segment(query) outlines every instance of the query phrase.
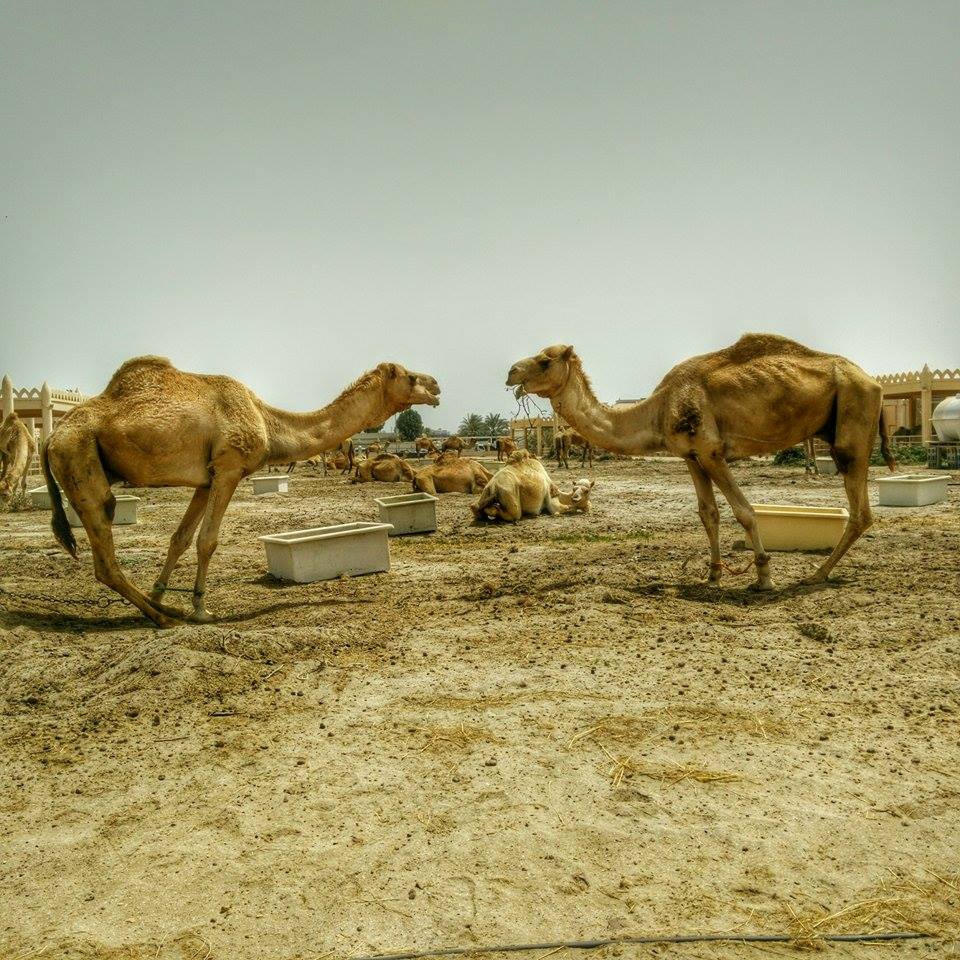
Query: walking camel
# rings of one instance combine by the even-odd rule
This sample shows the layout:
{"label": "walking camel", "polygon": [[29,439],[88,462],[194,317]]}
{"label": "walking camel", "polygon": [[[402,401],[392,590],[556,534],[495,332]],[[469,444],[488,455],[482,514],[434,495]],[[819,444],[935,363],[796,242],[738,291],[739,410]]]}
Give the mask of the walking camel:
{"label": "walking camel", "polygon": [[773,590],[768,555],[764,550],[753,509],[734,480],[728,462],[774,452],[815,436],[827,442],[844,482],[850,517],[836,547],[806,583],[824,582],[835,565],[872,522],[867,492],[868,465],[878,428],[882,454],[891,472],[896,469],[884,429],[880,385],[852,362],[840,356],[818,352],[778,335],[748,334],[726,349],[688,359],[671,369],[648,399],[626,406],[612,407],[597,400],[579,358],[570,346],[554,345],[512,366],[506,384],[551,400],[553,409],[594,445],[627,455],[665,450],[685,460],[696,490],[700,515],[708,536],[711,556],[709,582],[719,584],[722,570],[719,542],[719,517],[712,486],[718,487],[752,541],[757,571],[756,589]]}
{"label": "walking camel", "polygon": [[[82,403],[67,414],[42,449],[41,459],[53,507],[52,528],[60,544],[76,558],[77,546],[63,507],[56,479],[82,521],[91,545],[96,578],[125,598],[159,626],[169,626],[185,618],[184,613],[161,602],[171,574],[199,527],[197,542],[198,561],[190,621],[209,622],[212,618],[204,603],[208,565],[217,544],[218,528],[239,481],[268,464],[304,459],[332,449],[370,423],[378,423],[414,404],[438,405],[440,389],[434,377],[410,371],[395,363],[382,363],[359,378],[327,406],[308,413],[292,413],[269,406],[244,385],[230,377],[180,372],[165,358],[147,356],[129,360],[116,371],[103,393]],[[140,487],[187,486],[196,490],[184,517],[171,539],[165,565],[149,597],[129,581],[117,562],[111,524],[115,502],[110,486],[121,479]]]}

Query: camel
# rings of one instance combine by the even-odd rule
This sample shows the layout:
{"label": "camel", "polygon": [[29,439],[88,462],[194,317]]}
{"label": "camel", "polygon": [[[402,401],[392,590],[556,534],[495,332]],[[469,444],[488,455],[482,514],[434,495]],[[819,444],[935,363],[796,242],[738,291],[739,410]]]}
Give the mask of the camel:
{"label": "camel", "polygon": [[414,492],[423,491],[431,494],[444,493],[467,493],[472,494],[483,488],[493,475],[478,462],[471,458],[463,458],[450,452],[444,452],[433,463],[416,472],[412,486]]}
{"label": "camel", "polygon": [[419,457],[421,455],[421,451],[426,454],[436,456],[440,453],[432,438],[422,435],[415,440],[415,449]]}
{"label": "camel", "polygon": [[814,442],[813,438],[809,438],[804,441],[805,476],[820,476],[820,471],[817,463]]}
{"label": "camel", "polygon": [[458,436],[453,436],[445,439],[442,444],[442,452],[447,452],[456,451],[458,457],[464,449],[472,449],[476,444],[476,439],[472,438],[466,441]]}
{"label": "camel", "polygon": [[355,474],[351,479],[350,483],[361,483],[374,481],[387,482],[397,482],[412,481],[414,477],[414,472],[407,462],[394,454],[383,453],[376,457],[361,461],[357,464]]}
{"label": "camel", "polygon": [[555,452],[558,468],[563,466],[569,469],[568,455],[571,447],[578,446],[581,450],[581,469],[588,458],[591,470],[593,466],[593,446],[573,429],[568,427],[557,432],[555,440]]}
{"label": "camel", "polygon": [[544,512],[554,515],[565,512],[566,508],[560,501],[559,492],[540,460],[525,449],[513,453],[505,464],[486,484],[477,503],[470,506],[475,518],[516,522],[524,515],[537,516]]}
{"label": "camel", "polygon": [[515,440],[511,437],[496,437],[495,442],[497,453],[497,458],[498,462],[504,462],[517,448]]}
{"label": "camel", "polygon": [[[70,410],[42,448],[41,461],[52,501],[52,527],[58,542],[77,559],[77,546],[63,507],[56,479],[82,521],[91,545],[96,579],[120,594],[161,628],[185,619],[183,612],[165,605],[161,601],[173,570],[197,530],[197,567],[191,620],[204,623],[214,619],[204,605],[207,573],[224,513],[240,481],[271,463],[287,463],[333,449],[367,424],[380,422],[414,404],[438,405],[440,389],[433,377],[384,362],[360,377],[327,406],[309,413],[292,413],[269,406],[243,384],[231,378],[178,371],[166,358],[147,356],[129,360],[118,369],[103,392]],[[149,597],[129,581],[116,560],[111,523],[115,502],[110,486],[123,479],[139,487],[188,486],[196,489],[182,522],[172,537],[163,569]]]}
{"label": "camel", "polygon": [[0,501],[13,497],[18,488],[21,494],[26,491],[29,467],[37,448],[31,432],[15,412],[10,412],[0,427]]}
{"label": "camel", "polygon": [[646,400],[616,408],[599,402],[572,346],[554,345],[512,366],[506,384],[550,400],[554,410],[595,446],[621,453],[638,454],[664,450],[685,460],[697,494],[699,511],[710,545],[710,584],[719,584],[722,570],[719,542],[719,521],[713,486],[719,488],[752,542],[757,573],[756,590],[773,590],[769,556],[764,549],[753,509],[735,481],[727,463],[754,455],[769,454],[815,436],[828,442],[843,479],[849,504],[849,519],[836,547],[806,583],[825,582],[831,570],[872,522],[867,492],[868,463],[879,426],[882,455],[891,471],[896,469],[884,428],[880,385],[852,362],[840,356],[818,352],[778,335],[748,334],[728,348],[689,359],[674,367]]}
{"label": "camel", "polygon": [[585,513],[590,511],[589,495],[595,484],[594,480],[586,478],[580,478],[573,483],[571,493],[558,492],[557,496],[561,504],[569,508],[571,512],[579,511]]}

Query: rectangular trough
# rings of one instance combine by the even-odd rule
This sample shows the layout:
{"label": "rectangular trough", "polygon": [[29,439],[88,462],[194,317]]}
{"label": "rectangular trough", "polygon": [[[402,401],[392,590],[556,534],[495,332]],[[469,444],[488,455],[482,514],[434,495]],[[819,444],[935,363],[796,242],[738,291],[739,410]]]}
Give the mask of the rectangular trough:
{"label": "rectangular trough", "polygon": [[947,500],[948,475],[924,474],[905,474],[879,478],[877,482],[879,487],[879,506],[922,506],[941,502]]}
{"label": "rectangular trough", "polygon": [[837,475],[837,469],[836,464],[832,457],[828,456],[817,456],[815,459],[817,468],[820,475],[829,476]]}
{"label": "rectangular trough", "polygon": [[258,476],[249,478],[253,488],[253,492],[255,496],[288,492],[288,477],[283,474],[274,474],[270,475]]}
{"label": "rectangular trough", "polygon": [[438,498],[427,493],[419,492],[408,494],[397,495],[374,499],[378,506],[381,521],[393,526],[388,535],[392,536],[435,532],[437,527],[436,505]]}
{"label": "rectangular trough", "polygon": [[[113,521],[113,525],[128,525],[137,523],[137,507],[141,498],[130,495],[119,495],[115,497],[116,503]],[[82,522],[70,503],[64,498],[63,503],[66,514],[71,527],[82,527]]]}
{"label": "rectangular trough", "polygon": [[[838,543],[849,516],[847,509],[838,507],[812,507],[795,505],[753,504],[764,549],[778,551],[833,549]],[[752,547],[752,541],[748,533],[746,540],[748,547]]]}
{"label": "rectangular trough", "polygon": [[52,507],[49,488],[45,485],[28,490],[28,494],[32,507],[39,509],[51,509]]}
{"label": "rectangular trough", "polygon": [[301,583],[387,571],[390,567],[388,533],[392,529],[389,523],[356,522],[289,532],[259,537],[265,547],[269,572],[274,578]]}

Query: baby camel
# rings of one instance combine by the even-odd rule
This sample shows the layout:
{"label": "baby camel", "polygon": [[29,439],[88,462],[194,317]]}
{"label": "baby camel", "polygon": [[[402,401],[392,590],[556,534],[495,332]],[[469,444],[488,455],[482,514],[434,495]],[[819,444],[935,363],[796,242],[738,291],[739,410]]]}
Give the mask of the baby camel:
{"label": "baby camel", "polygon": [[712,486],[718,486],[750,537],[754,549],[758,590],[773,590],[768,555],[763,548],[754,511],[737,484],[727,463],[754,455],[769,454],[815,436],[827,442],[844,481],[850,516],[839,542],[808,582],[821,582],[872,522],[867,492],[868,463],[879,428],[881,451],[890,470],[895,469],[883,424],[881,386],[851,361],[836,355],[818,352],[777,335],[747,334],[731,347],[683,361],[670,371],[647,399],[634,404],[612,407],[597,400],[579,359],[570,346],[555,345],[515,364],[508,373],[507,385],[550,399],[554,410],[591,444],[614,452],[634,454],[665,450],[685,460],[696,490],[700,514],[711,547],[710,583],[718,584],[721,576],[718,512]]}
{"label": "baby camel", "polygon": [[[199,527],[192,620],[203,622],[213,619],[204,605],[207,571],[225,511],[240,480],[269,464],[305,459],[333,448],[368,424],[381,422],[414,404],[439,405],[439,386],[432,376],[409,371],[397,363],[383,363],[363,375],[330,404],[310,413],[291,413],[267,405],[243,384],[226,376],[201,375],[177,370],[166,358],[142,357],[127,361],[116,371],[104,392],[68,412],[42,449],[41,460],[53,506],[52,530],[63,547],[77,558],[77,546],[63,507],[56,479],[81,519],[91,545],[96,578],[120,594],[159,626],[171,626],[185,615],[161,602],[171,573]],[[137,487],[188,486],[196,489],[182,522],[172,537],[164,568],[149,598],[131,583],[116,560],[111,521],[116,503],[110,486],[122,479]]]}

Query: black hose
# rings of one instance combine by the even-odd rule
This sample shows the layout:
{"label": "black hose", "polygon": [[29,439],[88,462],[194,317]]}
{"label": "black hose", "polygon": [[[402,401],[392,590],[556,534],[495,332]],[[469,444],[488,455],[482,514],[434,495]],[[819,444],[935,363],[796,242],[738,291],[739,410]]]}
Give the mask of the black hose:
{"label": "black hose", "polygon": [[928,938],[930,934],[914,932],[877,932],[852,934],[823,934],[807,939],[801,934],[700,934],[665,936],[641,936],[577,941],[442,948],[418,952],[406,952],[355,957],[351,960],[419,960],[425,958],[455,956],[478,953],[493,953],[559,949],[563,948],[589,950],[613,945],[630,944],[674,944],[708,942],[753,942],[782,943],[803,942],[808,939],[830,942],[876,942],[921,939]]}

